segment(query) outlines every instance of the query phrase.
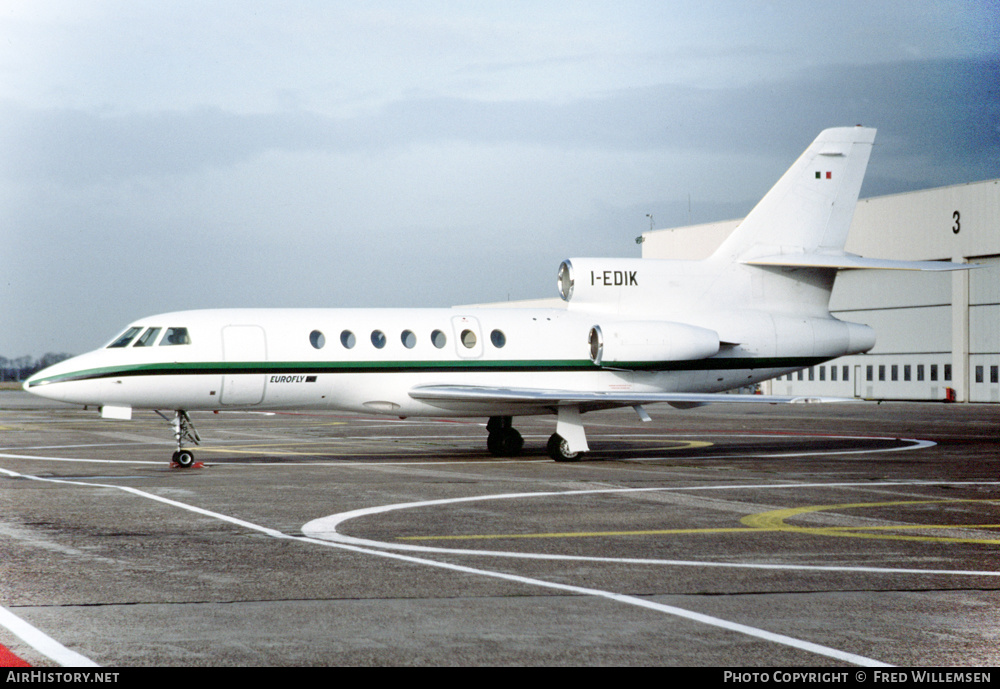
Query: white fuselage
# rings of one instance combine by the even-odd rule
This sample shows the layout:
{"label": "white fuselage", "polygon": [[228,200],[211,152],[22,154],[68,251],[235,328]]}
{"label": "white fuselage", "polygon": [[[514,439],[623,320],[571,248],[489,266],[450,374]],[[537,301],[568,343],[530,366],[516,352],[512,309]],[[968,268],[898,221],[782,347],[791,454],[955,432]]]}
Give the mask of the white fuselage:
{"label": "white fuselage", "polygon": [[[635,323],[587,311],[511,308],[445,309],[236,309],[175,312],[142,319],[131,325],[136,334],[122,346],[108,346],[57,364],[34,376],[26,385],[32,393],[70,403],[148,409],[216,410],[228,409],[269,409],[338,410],[406,416],[464,415],[475,416],[553,412],[552,406],[477,402],[443,405],[409,396],[420,385],[452,385],[618,393],[637,392],[713,392],[751,384],[871,345],[852,341],[850,329],[864,328],[827,318],[784,318],[761,312],[730,312],[700,316],[699,325],[741,335],[738,344],[724,345],[715,356],[695,360],[618,362],[601,366],[593,363],[587,337],[595,324],[612,334],[620,321],[627,329]],[[165,332],[183,330],[188,336],[183,344],[169,344]],[[821,342],[815,334],[822,329],[830,336]]]}

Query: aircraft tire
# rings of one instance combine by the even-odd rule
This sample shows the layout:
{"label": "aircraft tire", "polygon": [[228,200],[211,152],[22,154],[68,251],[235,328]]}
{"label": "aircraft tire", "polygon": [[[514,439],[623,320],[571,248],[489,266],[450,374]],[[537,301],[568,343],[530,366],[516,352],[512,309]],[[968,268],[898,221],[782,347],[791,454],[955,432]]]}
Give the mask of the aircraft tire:
{"label": "aircraft tire", "polygon": [[562,436],[554,433],[549,439],[547,445],[547,454],[553,459],[558,462],[566,462],[579,461],[581,452],[572,453],[568,451],[568,443]]}
{"label": "aircraft tire", "polygon": [[173,454],[172,461],[180,467],[183,468],[189,468],[193,466],[195,462],[193,453],[188,450],[179,450]]}
{"label": "aircraft tire", "polygon": [[487,442],[487,446],[491,454],[500,457],[511,457],[520,455],[523,446],[523,438],[517,430],[511,428],[500,431],[496,431],[489,434]]}

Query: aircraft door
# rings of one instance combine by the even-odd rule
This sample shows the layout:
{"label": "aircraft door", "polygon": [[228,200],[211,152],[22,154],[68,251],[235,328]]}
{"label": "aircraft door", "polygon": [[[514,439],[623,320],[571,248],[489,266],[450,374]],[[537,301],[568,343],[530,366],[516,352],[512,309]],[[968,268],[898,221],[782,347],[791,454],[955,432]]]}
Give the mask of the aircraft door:
{"label": "aircraft door", "polygon": [[266,361],[266,340],[264,331],[260,326],[246,325],[224,327],[222,333],[224,359],[227,365],[232,364],[238,366],[224,374],[220,400],[223,405],[234,406],[252,406],[258,404],[263,400],[266,374],[244,372]]}
{"label": "aircraft door", "polygon": [[452,317],[454,340],[457,353],[460,358],[478,358],[482,356],[484,349],[480,324],[476,318],[463,316]]}

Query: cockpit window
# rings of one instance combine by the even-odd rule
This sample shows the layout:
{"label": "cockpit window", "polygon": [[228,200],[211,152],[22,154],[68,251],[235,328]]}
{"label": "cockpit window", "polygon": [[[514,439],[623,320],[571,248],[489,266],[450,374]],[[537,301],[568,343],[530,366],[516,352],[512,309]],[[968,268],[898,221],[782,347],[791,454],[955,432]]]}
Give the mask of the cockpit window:
{"label": "cockpit window", "polygon": [[128,345],[142,329],[141,327],[130,327],[127,331],[110,344],[107,348],[118,348],[127,347]]}
{"label": "cockpit window", "polygon": [[166,328],[166,332],[159,346],[182,345],[187,345],[192,343],[187,328],[181,327]]}
{"label": "cockpit window", "polygon": [[156,327],[151,327],[146,330],[133,346],[136,347],[146,347],[153,346],[162,328]]}

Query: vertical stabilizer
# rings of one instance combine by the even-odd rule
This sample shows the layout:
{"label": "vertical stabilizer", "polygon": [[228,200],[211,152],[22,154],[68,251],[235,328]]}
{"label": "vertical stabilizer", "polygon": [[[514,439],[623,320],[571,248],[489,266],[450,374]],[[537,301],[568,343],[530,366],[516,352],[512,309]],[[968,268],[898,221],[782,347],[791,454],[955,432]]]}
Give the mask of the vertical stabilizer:
{"label": "vertical stabilizer", "polygon": [[872,147],[876,129],[860,127],[844,127],[824,130],[715,252],[713,259],[729,262],[744,261],[765,255],[839,253],[843,251]]}

